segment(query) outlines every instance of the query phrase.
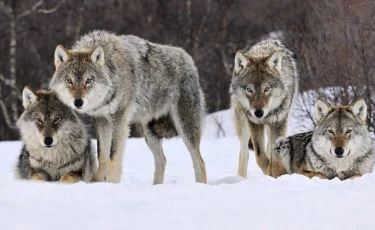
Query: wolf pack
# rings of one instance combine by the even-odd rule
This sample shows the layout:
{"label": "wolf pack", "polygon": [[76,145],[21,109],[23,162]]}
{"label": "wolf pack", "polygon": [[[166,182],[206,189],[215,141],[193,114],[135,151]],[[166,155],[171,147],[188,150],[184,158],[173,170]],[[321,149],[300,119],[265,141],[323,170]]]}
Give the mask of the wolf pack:
{"label": "wolf pack", "polygon": [[[153,43],[133,35],[118,35],[105,31],[95,31],[83,36],[69,50],[58,44],[54,56],[55,72],[52,77],[48,90],[34,90],[26,86],[22,93],[24,111],[17,123],[24,144],[19,156],[15,174],[18,179],[45,181],[57,181],[65,183],[86,182],[105,182],[120,183],[125,142],[129,135],[129,124],[136,122],[142,125],[145,141],[154,157],[154,185],[163,183],[167,161],[163,151],[162,142],[164,138],[180,136],[191,156],[196,182],[207,183],[206,167],[200,151],[201,136],[205,112],[205,100],[199,81],[198,71],[191,56],[181,48]],[[299,91],[299,78],[296,56],[277,39],[266,39],[252,45],[248,50],[240,50],[235,54],[233,75],[230,87],[231,106],[236,130],[240,145],[238,175],[247,179],[249,155],[249,148],[254,150],[256,162],[264,174],[276,178],[283,175],[297,173],[311,178],[316,177],[324,179],[352,179],[372,172],[375,161],[374,145],[367,127],[367,107],[364,99],[358,99],[349,105],[334,106],[319,98],[314,105],[316,125],[313,130],[287,137],[288,120]],[[96,148],[92,145],[85,123],[79,114],[84,114],[92,118],[96,132],[97,142]]]}

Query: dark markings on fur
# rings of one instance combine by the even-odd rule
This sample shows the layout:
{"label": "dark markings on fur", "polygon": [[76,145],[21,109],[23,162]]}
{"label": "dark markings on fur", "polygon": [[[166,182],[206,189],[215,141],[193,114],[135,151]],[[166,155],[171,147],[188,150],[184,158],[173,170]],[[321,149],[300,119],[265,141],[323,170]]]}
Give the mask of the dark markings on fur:
{"label": "dark markings on fur", "polygon": [[152,135],[160,139],[163,138],[170,138],[174,137],[178,135],[177,131],[170,116],[168,114],[157,119],[154,119],[149,122],[148,122],[147,126],[150,131],[151,131]]}
{"label": "dark markings on fur", "polygon": [[151,51],[151,46],[147,41],[146,43],[146,52],[143,58],[144,58],[145,62],[150,63],[149,58],[149,56],[148,56]]}
{"label": "dark markings on fur", "polygon": [[250,137],[248,144],[249,151],[250,150],[254,150],[254,146],[252,141]]}
{"label": "dark markings on fur", "polygon": [[255,154],[259,156],[261,152],[260,146],[259,145],[255,145],[255,149],[253,150],[255,150]]}
{"label": "dark markings on fur", "polygon": [[106,60],[106,65],[108,66],[108,70],[110,71],[112,75],[115,75],[116,73],[116,65],[114,65],[113,60],[109,58],[107,59]]}
{"label": "dark markings on fur", "polygon": [[[100,153],[100,142],[98,137],[97,141],[97,155],[99,159]],[[98,134],[96,135],[98,136]]]}

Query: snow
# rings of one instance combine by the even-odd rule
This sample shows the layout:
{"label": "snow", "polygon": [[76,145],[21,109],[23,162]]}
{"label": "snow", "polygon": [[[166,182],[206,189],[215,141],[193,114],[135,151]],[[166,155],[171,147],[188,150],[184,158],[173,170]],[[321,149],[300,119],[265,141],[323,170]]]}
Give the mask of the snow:
{"label": "snow", "polygon": [[[375,174],[369,174],[357,179],[344,181],[334,180],[309,179],[299,175],[288,175],[275,179],[263,175],[255,163],[253,153],[250,154],[248,180],[236,176],[238,160],[239,143],[235,134],[230,111],[223,111],[207,116],[201,148],[207,169],[208,185],[194,183],[194,173],[189,153],[180,139],[165,140],[164,146],[167,163],[165,181],[164,185],[152,185],[154,165],[152,155],[142,138],[128,140],[125,154],[123,179],[120,184],[98,183],[86,184],[82,182],[71,185],[14,180],[13,170],[22,142],[0,142],[0,230],[35,229],[39,230],[48,229],[58,230],[73,229],[122,229],[141,230],[145,229],[164,230],[171,229],[188,230],[205,229],[209,230],[246,229],[290,229],[373,229],[375,206]],[[214,116],[222,121],[226,136],[217,138]],[[292,119],[290,133],[294,132],[293,125],[296,121]]]}

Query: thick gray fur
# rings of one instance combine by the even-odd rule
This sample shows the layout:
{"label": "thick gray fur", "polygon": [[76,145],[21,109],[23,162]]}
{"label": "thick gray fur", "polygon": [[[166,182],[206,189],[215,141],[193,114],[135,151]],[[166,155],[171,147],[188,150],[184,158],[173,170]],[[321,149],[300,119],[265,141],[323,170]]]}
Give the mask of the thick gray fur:
{"label": "thick gray fur", "polygon": [[[155,157],[155,167],[154,184],[163,183],[166,161],[162,147],[162,137],[181,136],[191,155],[195,172],[196,181],[206,183],[205,165],[200,153],[200,143],[202,123],[205,111],[204,97],[199,82],[198,72],[191,57],[181,48],[165,45],[156,44],[135,36],[120,36],[104,31],[95,31],[80,38],[70,51],[66,50],[62,52],[57,49],[55,55],[55,61],[57,69],[50,84],[51,88],[56,90],[62,100],[68,105],[75,109],[74,100],[81,96],[85,104],[78,111],[93,116],[96,122],[99,152],[99,171],[95,180],[102,181],[119,182],[122,172],[122,157],[125,141],[129,133],[128,122],[139,122],[143,125],[146,142]],[[102,47],[104,59],[96,63],[96,55],[92,60],[92,55],[98,46]],[[74,86],[85,89],[85,93],[75,93],[69,90]],[[66,78],[70,78],[74,81],[72,85],[67,84]],[[88,78],[92,79],[91,84],[86,84]],[[98,60],[102,57],[98,55]]]}
{"label": "thick gray fur", "polygon": [[[74,111],[60,101],[55,93],[48,91],[40,91],[34,92],[29,92],[36,95],[37,100],[29,105],[22,114],[17,123],[24,145],[19,156],[16,168],[16,177],[22,179],[30,179],[33,175],[38,173],[43,175],[44,180],[49,181],[59,181],[61,177],[67,174],[73,174],[80,180],[91,183],[98,168],[97,156],[95,150],[89,141],[85,126]],[[43,145],[43,140],[48,132],[54,140],[53,146],[49,148]],[[43,119],[43,124],[39,123],[36,118]],[[53,122],[57,116],[61,119],[57,122]]]}
{"label": "thick gray fur", "polygon": [[[375,161],[375,153],[374,144],[370,137],[367,127],[349,107],[333,107],[328,114],[323,117],[313,131],[294,135],[286,138],[279,138],[276,142],[273,151],[276,157],[280,157],[285,167],[289,174],[295,173],[306,174],[310,172],[323,174],[327,179],[332,179],[336,177],[342,180],[372,172]],[[345,151],[344,157],[340,158],[336,157],[333,149],[336,145],[338,137],[346,140],[343,145],[339,143],[340,146],[344,147]],[[331,129],[336,131],[334,134],[327,132]],[[346,129],[351,129],[351,133],[346,133]]]}
{"label": "thick gray fur", "polygon": [[[269,170],[271,159],[271,146],[279,136],[286,136],[289,115],[293,104],[298,94],[299,78],[295,55],[282,44],[279,40],[273,39],[266,39],[255,44],[246,51],[238,51],[235,58],[235,66],[230,87],[231,103],[231,107],[234,112],[234,119],[236,126],[237,134],[240,140],[240,155],[238,171],[238,175],[246,178],[249,155],[248,147],[250,138],[254,149],[258,166],[261,168],[264,174],[269,175],[273,174]],[[255,111],[260,110],[264,112],[261,118],[256,117]],[[268,137],[267,147],[264,145],[266,133]]]}

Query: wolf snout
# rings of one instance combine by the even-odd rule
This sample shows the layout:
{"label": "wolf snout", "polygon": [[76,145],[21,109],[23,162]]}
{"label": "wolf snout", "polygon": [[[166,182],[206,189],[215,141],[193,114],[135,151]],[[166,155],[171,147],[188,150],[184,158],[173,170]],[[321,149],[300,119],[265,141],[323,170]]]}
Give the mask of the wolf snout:
{"label": "wolf snout", "polygon": [[335,150],[334,150],[337,157],[342,157],[342,156],[344,153],[344,148],[342,147],[336,147]]}
{"label": "wolf snout", "polygon": [[75,104],[76,108],[81,108],[83,106],[84,102],[82,99],[75,99],[74,102],[74,106]]}
{"label": "wolf snout", "polygon": [[254,113],[257,118],[261,118],[264,114],[264,111],[259,109],[257,109],[257,111],[256,109]]}
{"label": "wolf snout", "polygon": [[45,143],[46,147],[50,148],[48,147],[53,147],[51,146],[53,142],[53,138],[51,137],[45,137],[44,140],[44,145]]}

